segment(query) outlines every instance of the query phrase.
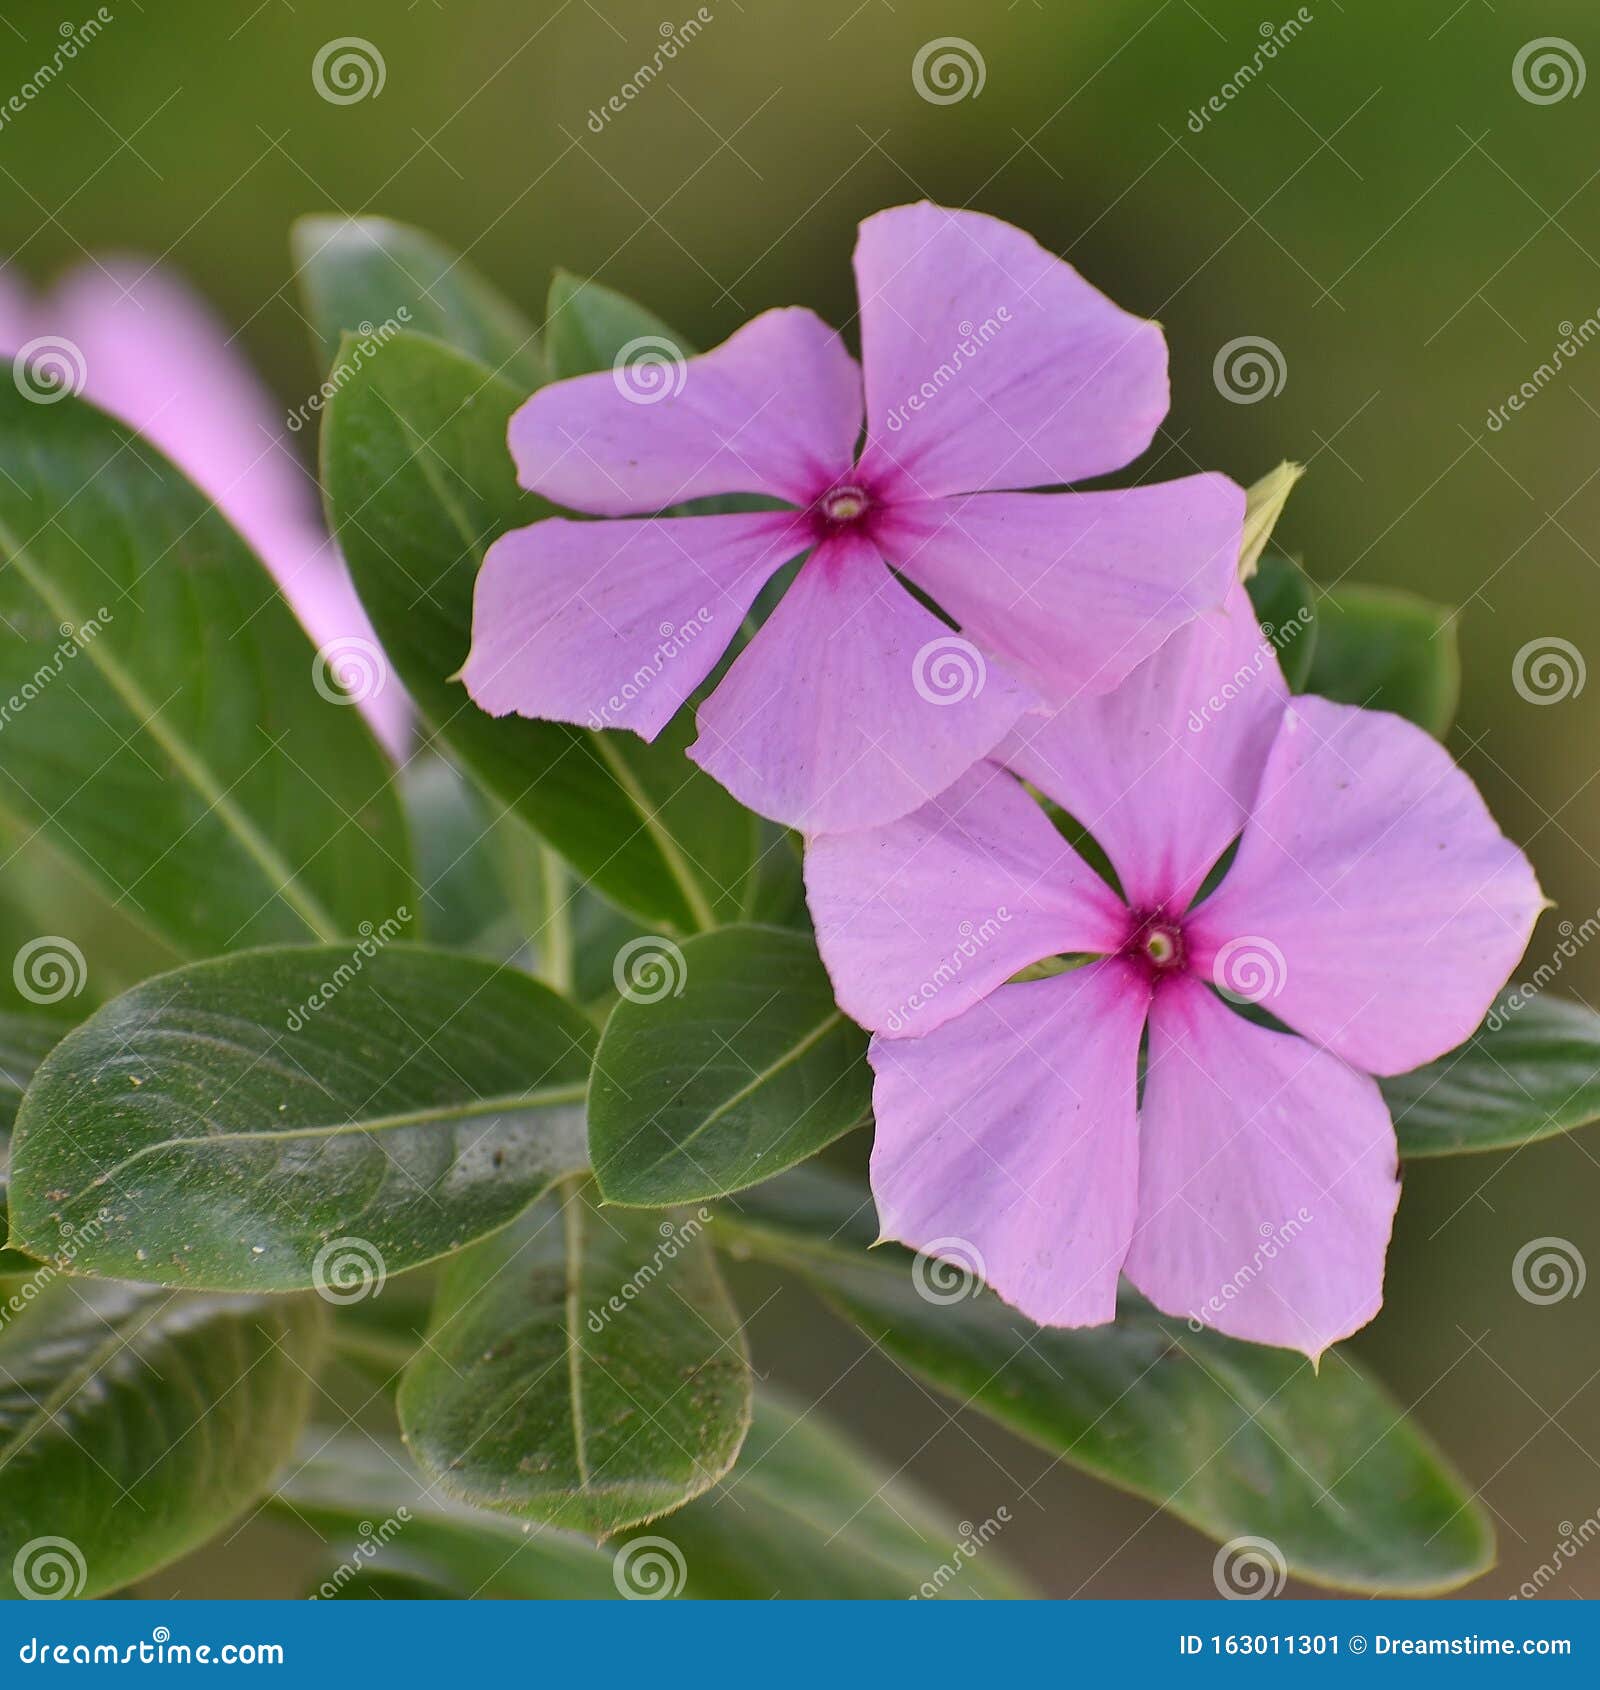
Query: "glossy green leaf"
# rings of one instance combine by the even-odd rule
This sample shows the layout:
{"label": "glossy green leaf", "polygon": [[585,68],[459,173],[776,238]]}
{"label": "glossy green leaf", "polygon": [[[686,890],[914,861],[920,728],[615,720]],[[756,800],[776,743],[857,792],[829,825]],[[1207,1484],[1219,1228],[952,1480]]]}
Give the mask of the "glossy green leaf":
{"label": "glossy green leaf", "polygon": [[1295,562],[1271,553],[1263,558],[1246,585],[1256,617],[1277,655],[1290,689],[1296,691],[1304,690],[1313,662],[1317,636],[1315,594],[1310,582]]}
{"label": "glossy green leaf", "polygon": [[5,722],[0,808],[26,830],[40,830],[62,854],[140,921],[189,954],[354,933],[362,920],[380,921],[413,895],[399,805],[389,786],[392,771],[357,710],[330,698],[309,642],[266,572],[226,522],[170,464],[100,412],[70,396],[33,404],[8,382],[0,389],[0,700],[16,699]]}
{"label": "glossy green leaf", "polygon": [[[11,1132],[22,1095],[40,1061],[70,1028],[71,1023],[40,1015],[29,1016],[6,1013],[0,1014],[0,1246],[7,1237],[7,1202]],[[17,1251],[0,1247],[0,1274],[31,1272],[39,1264]]]}
{"label": "glossy green leaf", "polygon": [[742,1189],[807,1158],[870,1117],[872,1076],[866,1060],[868,1037],[836,1007],[830,982],[811,936],[771,927],[735,926],[691,939],[680,949],[647,940],[617,955],[624,991],[602,1034],[589,1100],[590,1152],[597,1180],[607,1201],[646,1206],[701,1200]]}
{"label": "glossy green leaf", "polygon": [[418,229],[382,218],[311,215],[297,220],[290,236],[296,271],[324,370],[338,361],[342,336],[351,334],[354,346],[379,343],[397,329],[426,335],[461,349],[526,392],[544,380],[544,364],[535,328],[459,254]]}
{"label": "glossy green leaf", "polygon": [[339,538],[366,608],[403,682],[436,732],[498,803],[518,814],[605,896],[647,921],[681,932],[737,917],[756,850],[756,820],[682,755],[694,728],[687,711],[651,746],[626,732],[602,732],[515,717],[493,718],[476,708],[453,677],[469,653],[473,589],[483,553],[498,534],[546,515],[549,507],[517,488],[504,435],[521,394],[466,356],[412,335],[391,340],[344,385],[329,407],[323,433],[325,482]]}
{"label": "glossy green leaf", "polygon": [[1396,713],[1412,721],[1442,739],[1453,721],[1460,691],[1460,667],[1454,612],[1398,590],[1367,586],[1348,586],[1332,590],[1318,600],[1317,644],[1305,690],[1340,702]]}
{"label": "glossy green leaf", "polygon": [[739,1317],[724,1287],[699,1213],[652,1214],[597,1206],[589,1181],[564,1181],[514,1225],[458,1257],[444,1269],[427,1342],[402,1379],[398,1403],[408,1447],[443,1489],[470,1502],[601,1537],[673,1509],[707,1489],[732,1466],[750,1420],[751,1377]]}
{"label": "glossy green leaf", "polygon": [[[863,1453],[822,1415],[765,1390],[759,1394],[749,1435],[735,1469],[713,1492],[646,1530],[648,1544],[670,1543],[663,1566],[681,1556],[685,1596],[714,1599],[789,1600],[1006,1599],[1031,1594],[1000,1561],[1005,1548],[996,1542],[1017,1514],[1006,1504],[984,1522],[958,1523],[877,1460]],[[625,1584],[637,1575],[625,1544],[619,1552],[618,1578]]]}
{"label": "glossy green leaf", "polygon": [[1403,1156],[1414,1157],[1511,1148],[1600,1120],[1600,1018],[1588,1007],[1539,995],[1535,988],[1521,987],[1504,994],[1471,1040],[1421,1069],[1379,1080],[1396,1125]]}
{"label": "glossy green leaf", "polygon": [[199,1546],[244,1512],[267,1488],[301,1434],[321,1353],[328,1310],[318,1299],[180,1295],[147,1287],[55,1279],[19,1314],[0,1328],[0,1589],[4,1595],[91,1596],[117,1589]]}
{"label": "glossy green leaf", "polygon": [[869,1195],[854,1185],[808,1168],[748,1194],[714,1221],[719,1243],[795,1271],[907,1370],[1079,1467],[1150,1500],[1220,1541],[1246,1535],[1269,1538],[1295,1574],[1314,1583],[1389,1594],[1450,1589],[1486,1570],[1493,1558],[1492,1528],[1456,1474],[1398,1406],[1336,1349],[1324,1356],[1320,1372],[1292,1352],[1238,1342],[1160,1315],[1130,1298],[1113,1326],[1084,1330],[1040,1329],[979,1288],[929,1277],[898,1247],[870,1249],[877,1232]]}
{"label": "glossy green leaf", "polygon": [[694,350],[687,340],[652,313],[625,296],[601,284],[557,270],[549,290],[546,330],[547,354],[551,379],[563,379],[611,368],[632,342],[650,341],[656,351],[680,357],[691,356]]}
{"label": "glossy green leaf", "polygon": [[454,1501],[421,1478],[403,1446],[351,1431],[330,1438],[314,1432],[308,1440],[310,1455],[289,1470],[270,1506],[274,1515],[310,1529],[328,1545],[323,1565],[308,1592],[324,1599],[361,1594],[399,1594],[393,1586],[360,1590],[363,1580],[406,1579],[435,1586],[435,1594],[461,1598],[616,1599],[610,1554],[576,1535],[549,1528],[529,1529],[522,1523]]}
{"label": "glossy green leaf", "polygon": [[595,1035],[585,1016],[524,975],[464,956],[393,943],[381,928],[357,947],[284,948],[213,960],[158,977],[111,1002],[66,1038],[42,1063],[17,1117],[11,1187],[13,1241],[38,1255],[52,1255],[63,1222],[78,1227],[77,1271],[206,1289],[288,1290],[317,1284],[339,1301],[366,1293],[385,1276],[436,1258],[509,1221],[557,1177],[585,1165],[582,1103]]}

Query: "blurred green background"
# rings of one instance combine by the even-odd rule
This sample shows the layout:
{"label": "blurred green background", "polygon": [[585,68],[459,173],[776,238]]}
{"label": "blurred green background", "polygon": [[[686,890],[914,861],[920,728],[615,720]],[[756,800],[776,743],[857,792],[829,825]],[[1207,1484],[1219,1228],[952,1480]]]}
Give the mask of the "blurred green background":
{"label": "blurred green background", "polygon": [[[131,248],[179,267],[208,294],[288,406],[318,379],[294,296],[286,231],[303,211],[380,212],[432,228],[537,315],[552,265],[592,274],[638,297],[705,346],[771,304],[804,303],[843,323],[854,309],[848,259],[856,220],[880,206],[922,196],[992,212],[1031,229],[1126,306],[1163,320],[1171,345],[1175,404],[1141,476],[1219,467],[1248,482],[1285,456],[1310,465],[1278,534],[1317,579],[1396,583],[1459,607],[1466,684],[1454,745],[1510,834],[1527,843],[1555,908],[1539,927],[1529,968],[1600,906],[1595,770],[1600,684],[1548,705],[1528,703],[1512,685],[1515,654],[1552,634],[1600,656],[1600,339],[1495,432],[1487,416],[1600,307],[1600,88],[1541,104],[1518,95],[1512,61],[1532,38],[1562,36],[1600,73],[1600,24],[1592,0],[1319,0],[1298,36],[1218,113],[1188,122],[1295,8],[1227,0],[1076,4],[1058,0],[715,0],[700,35],[598,135],[587,121],[695,8],[622,0],[115,0],[101,37],[0,132],[0,256],[35,284],[90,252]],[[1410,1165],[1384,1312],[1357,1345],[1454,1456],[1499,1521],[1501,1564],[1473,1593],[1510,1594],[1600,1502],[1600,1291],[1541,1308],[1512,1290],[1511,1257],[1534,1236],[1568,1238],[1600,1266],[1600,1133],[1495,1156]],[[1211,1595],[1212,1545],[1139,1502],[1111,1493],[927,1394],[786,1287],[755,1318],[757,1363],[805,1387],[970,1520],[1012,1513],[999,1547],[1056,1595]],[[152,1587],[188,1595],[293,1590],[283,1539],[256,1525]],[[21,84],[81,8],[0,0],[0,97]],[[375,44],[386,66],[382,94],[345,107],[318,97],[310,67],[321,44],[351,34]],[[1276,395],[1232,403],[1212,379],[1218,349],[1243,335],[1272,341],[1286,376]],[[920,97],[911,70],[920,47],[947,34],[970,42],[971,91],[945,104]],[[1570,1561],[1550,1593],[1600,1595],[1600,1546]],[[1600,954],[1579,954],[1556,989],[1591,998],[1600,988]],[[752,1309],[776,1287],[750,1279],[740,1287]]]}

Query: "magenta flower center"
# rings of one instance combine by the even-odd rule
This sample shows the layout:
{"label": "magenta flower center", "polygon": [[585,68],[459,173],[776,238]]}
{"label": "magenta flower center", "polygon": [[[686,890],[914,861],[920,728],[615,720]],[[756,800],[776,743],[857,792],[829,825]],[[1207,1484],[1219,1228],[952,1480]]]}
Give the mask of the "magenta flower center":
{"label": "magenta flower center", "polygon": [[1145,967],[1154,980],[1182,971],[1186,964],[1186,950],[1182,925],[1162,911],[1137,913],[1133,916],[1123,954]]}

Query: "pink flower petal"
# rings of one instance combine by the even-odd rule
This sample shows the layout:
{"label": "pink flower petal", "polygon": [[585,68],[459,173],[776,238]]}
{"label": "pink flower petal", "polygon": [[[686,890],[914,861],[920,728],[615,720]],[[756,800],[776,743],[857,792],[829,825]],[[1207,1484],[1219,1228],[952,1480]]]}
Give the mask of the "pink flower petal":
{"label": "pink flower petal", "polygon": [[841,1007],[862,1025],[890,1036],[925,1035],[971,1008],[1021,969],[1052,954],[1115,950],[1126,934],[1127,912],[1101,878],[1080,858],[1011,775],[989,763],[980,763],[946,791],[910,815],[881,828],[813,837],[804,856],[807,892],[817,938]]}
{"label": "pink flower petal", "polygon": [[1135,969],[1110,960],[1040,981],[1005,986],[981,1004],[925,1038],[872,1042],[876,1135],[870,1173],[883,1234],[980,1274],[1000,1296],[1042,1325],[1079,1326],[1107,1323],[1115,1316],[1117,1279],[1135,1220],[1139,1154],[1135,1110],[1137,1052],[1149,994]]}
{"label": "pink flower petal", "polygon": [[888,209],[864,220],[855,254],[867,396],[868,444],[862,462],[870,478],[889,477],[917,497],[1070,483],[1122,467],[1146,449],[1168,408],[1167,356],[1160,326],[1126,313],[1024,232],[990,216],[921,203]]}
{"label": "pink flower petal", "polygon": [[[80,267],[65,277],[46,306],[39,308],[34,333],[64,335],[82,352],[86,375],[85,396],[149,440],[211,498],[265,564],[316,646],[379,645],[338,551],[323,524],[315,479],[292,444],[282,413],[204,301],[169,273],[131,259]],[[410,705],[398,681],[390,674],[382,686],[360,700],[361,709],[393,754],[402,755],[410,741]]]}
{"label": "pink flower petal", "polygon": [[492,715],[516,714],[589,726],[630,728],[649,741],[658,735],[731,643],[765,581],[810,543],[790,512],[593,522],[551,518],[505,534],[490,547],[476,581],[473,617],[473,645],[461,676],[473,700]]}
{"label": "pink flower petal", "polygon": [[1207,474],[1122,491],[1058,494],[983,494],[900,505],[885,512],[875,532],[890,559],[936,599],[972,639],[1001,659],[1053,705],[1113,688],[1189,619],[1225,604],[1236,577],[1245,501],[1243,491],[1223,475]]}
{"label": "pink flower petal", "polygon": [[1523,954],[1543,899],[1525,855],[1500,833],[1475,787],[1439,744],[1417,726],[1391,715],[1304,696],[1285,713],[1236,859],[1215,895],[1196,911],[1189,933],[1192,966],[1251,998],[1297,1030],[1369,1072],[1392,1075],[1432,1060],[1469,1037]]}
{"label": "pink flower petal", "polygon": [[709,353],[685,359],[667,342],[639,342],[614,369],[555,383],[534,393],[510,421],[509,442],[522,485],[569,509],[610,516],[655,512],[692,498],[733,493],[764,494],[806,505],[850,467],[861,420],[860,372],[835,332],[808,310],[789,308],[762,313]]}
{"label": "pink flower petal", "polygon": [[1141,1112],[1138,1223],[1124,1269],[1140,1291],[1167,1314],[1192,1318],[1234,1337],[1301,1350],[1311,1357],[1368,1322],[1381,1306],[1384,1263],[1399,1192],[1397,1144],[1388,1112],[1375,1081],[1300,1038],[1251,1025],[1192,976],[1164,982],[1151,1005],[1149,1057]]}
{"label": "pink flower petal", "polygon": [[1216,860],[1241,830],[1288,694],[1276,656],[1262,637],[1246,592],[1236,584],[1226,613],[1213,613],[1186,624],[1111,693],[1080,699],[1042,721],[1027,717],[995,755],[1066,808],[1106,850],[1134,907],[1183,910]]}
{"label": "pink flower petal", "polygon": [[916,809],[986,755],[1035,698],[951,631],[894,580],[869,542],[847,534],[817,547],[776,609],[698,713],[699,735],[688,754],[751,810],[809,833],[880,826]]}

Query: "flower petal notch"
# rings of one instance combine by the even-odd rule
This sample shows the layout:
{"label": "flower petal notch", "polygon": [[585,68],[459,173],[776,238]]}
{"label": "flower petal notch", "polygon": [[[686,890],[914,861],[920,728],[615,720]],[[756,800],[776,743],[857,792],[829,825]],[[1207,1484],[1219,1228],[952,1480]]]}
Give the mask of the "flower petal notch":
{"label": "flower petal notch", "polygon": [[[864,364],[858,367],[836,332],[803,308],[766,311],[709,353],[687,358],[664,337],[619,355],[615,367],[536,391],[512,421],[508,437],[522,485],[558,506],[609,521],[573,523],[557,516],[499,540],[481,570],[464,685],[484,710],[656,735],[734,647],[761,588],[798,555],[806,560],[785,596],[699,707],[699,735],[688,754],[752,810],[812,835],[878,826],[909,815],[992,751],[1028,712],[1108,691],[1190,620],[1223,605],[1237,568],[1245,495],[1225,476],[1203,475],[1115,492],[1029,493],[1120,469],[1147,448],[1168,407],[1166,350],[1159,326],[1125,313],[1029,236],[995,219],[924,203],[881,212],[863,223],[856,255]],[[691,500],[751,495],[781,508],[743,515],[665,514]]]}

